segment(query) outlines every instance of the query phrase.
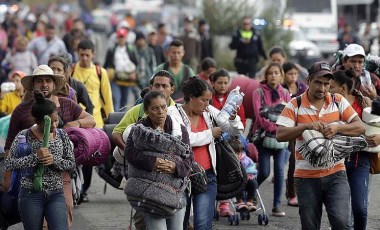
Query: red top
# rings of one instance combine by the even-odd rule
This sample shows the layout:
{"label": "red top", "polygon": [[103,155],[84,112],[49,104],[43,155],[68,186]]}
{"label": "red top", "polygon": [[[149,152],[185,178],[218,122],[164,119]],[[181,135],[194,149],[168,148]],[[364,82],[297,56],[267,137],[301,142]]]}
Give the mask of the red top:
{"label": "red top", "polygon": [[[220,97],[219,95],[213,94],[212,99],[212,105],[216,108],[220,110],[221,110],[226,102],[227,98],[229,93],[226,93],[224,96]],[[241,104],[240,108],[237,114],[241,119],[241,121],[245,128],[246,123],[245,112],[243,104]]]}
{"label": "red top", "polygon": [[361,118],[362,120],[362,114],[363,110],[361,105],[359,103],[359,99],[356,97],[354,102],[353,102],[351,106],[353,107],[353,108],[357,113],[360,119]]}
{"label": "red top", "polygon": [[[205,170],[212,168],[212,165],[210,156],[208,148],[208,145],[204,145],[202,146],[192,147],[192,149],[194,156],[194,160],[200,164]],[[191,131],[194,132],[200,132],[208,129],[207,125],[203,117],[204,116],[200,116],[197,127],[193,127],[195,126],[191,125]]]}

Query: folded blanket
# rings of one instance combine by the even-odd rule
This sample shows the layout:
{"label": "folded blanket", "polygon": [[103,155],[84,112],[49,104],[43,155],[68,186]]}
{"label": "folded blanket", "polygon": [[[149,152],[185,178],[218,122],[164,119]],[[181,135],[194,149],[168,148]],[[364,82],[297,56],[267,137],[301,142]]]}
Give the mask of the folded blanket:
{"label": "folded blanket", "polygon": [[368,145],[366,141],[364,136],[352,137],[340,135],[336,135],[331,139],[325,139],[322,133],[314,130],[305,130],[302,135],[305,142],[300,146],[299,151],[303,158],[315,167],[332,168],[336,163],[350,155],[352,153],[360,151],[365,149]]}

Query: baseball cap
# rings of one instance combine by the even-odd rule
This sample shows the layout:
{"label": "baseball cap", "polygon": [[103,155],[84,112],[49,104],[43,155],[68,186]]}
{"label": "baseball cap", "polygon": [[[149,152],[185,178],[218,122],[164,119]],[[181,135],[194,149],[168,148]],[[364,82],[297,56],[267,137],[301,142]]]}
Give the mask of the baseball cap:
{"label": "baseball cap", "polygon": [[119,28],[116,32],[117,37],[123,37],[123,38],[127,37],[128,33],[128,30],[124,28]]}
{"label": "baseball cap", "polygon": [[329,64],[325,62],[317,62],[313,64],[312,65],[308,70],[309,74],[309,77],[313,78],[314,77],[319,77],[323,76],[330,77],[333,79],[334,77],[331,71],[331,68]]}
{"label": "baseball cap", "polygon": [[342,56],[346,56],[350,57],[358,55],[360,55],[364,57],[366,56],[365,53],[364,48],[361,46],[357,44],[349,44],[344,50],[344,55]]}

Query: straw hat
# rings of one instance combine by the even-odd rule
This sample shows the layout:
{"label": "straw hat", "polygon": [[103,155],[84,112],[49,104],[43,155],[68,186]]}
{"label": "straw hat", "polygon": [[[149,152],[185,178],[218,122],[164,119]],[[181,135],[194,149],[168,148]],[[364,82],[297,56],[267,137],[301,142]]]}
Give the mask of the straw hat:
{"label": "straw hat", "polygon": [[34,80],[36,77],[49,76],[53,78],[55,83],[55,88],[52,93],[58,92],[61,88],[65,86],[66,82],[66,78],[62,75],[58,74],[54,74],[53,70],[48,66],[46,65],[41,65],[37,67],[36,67],[31,75],[26,76],[21,79],[21,83],[26,91],[33,91],[34,89]]}

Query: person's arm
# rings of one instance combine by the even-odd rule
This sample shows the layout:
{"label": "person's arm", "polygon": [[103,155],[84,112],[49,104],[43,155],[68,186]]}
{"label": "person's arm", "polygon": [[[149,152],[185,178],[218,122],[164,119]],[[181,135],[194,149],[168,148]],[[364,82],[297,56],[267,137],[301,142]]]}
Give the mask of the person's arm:
{"label": "person's arm", "polygon": [[321,133],[327,138],[329,139],[333,137],[334,135],[339,133],[340,134],[347,136],[358,136],[364,134],[365,134],[365,127],[363,123],[359,117],[355,116],[351,121],[350,123],[346,124],[336,124],[326,125],[324,129],[323,129]]}
{"label": "person's arm", "polygon": [[277,141],[282,142],[293,140],[299,137],[306,130],[311,130],[322,131],[324,126],[322,122],[318,121],[304,124],[298,124],[297,117],[295,112],[296,108],[296,99],[292,99],[286,106],[283,110],[281,114],[276,123],[278,125],[276,133],[276,137]]}
{"label": "person's arm", "polygon": [[93,116],[86,112],[87,111],[82,110],[82,111],[77,119],[70,122],[67,122],[64,127],[64,129],[70,127],[88,128],[94,128],[96,124],[95,120],[94,120]]}
{"label": "person's arm", "polygon": [[[193,158],[193,154],[190,148],[190,155],[188,158],[184,159],[181,161],[176,161],[175,164],[176,164],[175,171],[177,176],[180,177],[185,177],[189,175],[190,173],[191,168],[191,164],[194,159]],[[181,125],[182,135],[182,141],[190,146],[190,141],[188,133],[186,129],[183,125]]]}
{"label": "person's arm", "polygon": [[140,108],[141,108],[142,104],[140,104],[133,107],[127,111],[127,112],[113,130],[112,135],[113,140],[116,145],[122,150],[126,149],[125,148],[125,142],[123,139],[123,134],[127,127],[132,124],[137,122]]}
{"label": "person's arm", "polygon": [[272,122],[268,119],[265,118],[261,116],[260,112],[262,105],[261,98],[262,96],[264,101],[265,95],[263,91],[262,93],[263,95],[261,96],[258,90],[255,90],[252,95],[253,106],[254,110],[254,115],[256,119],[256,121],[255,121],[258,125],[260,127],[266,131],[270,133],[272,133],[276,132],[277,128],[277,125],[273,122]]}
{"label": "person's arm", "polygon": [[240,32],[238,31],[232,35],[232,39],[230,44],[229,45],[230,49],[235,50],[233,49],[238,49],[238,48],[240,45],[240,38],[238,33]]}
{"label": "person's arm", "polygon": [[282,142],[293,140],[300,136],[305,130],[309,129],[307,125],[300,125],[293,127],[289,127],[281,126],[282,125],[278,126],[276,133],[276,137],[277,141]]}
{"label": "person's arm", "polygon": [[112,96],[111,88],[110,83],[106,70],[103,67],[101,70],[102,77],[101,80],[101,86],[100,84],[101,89],[100,90],[105,102],[105,104],[102,104],[102,106],[105,112],[107,117],[108,117],[111,112],[114,112]]}

